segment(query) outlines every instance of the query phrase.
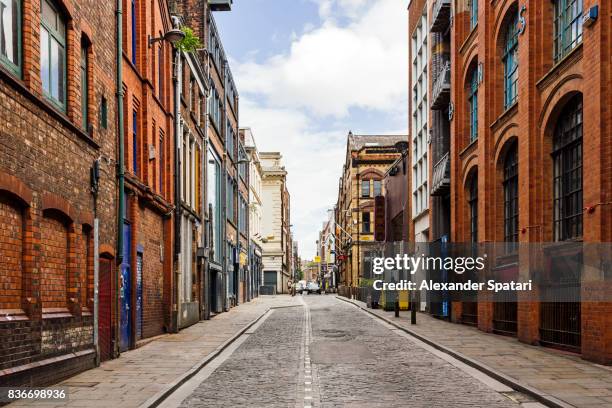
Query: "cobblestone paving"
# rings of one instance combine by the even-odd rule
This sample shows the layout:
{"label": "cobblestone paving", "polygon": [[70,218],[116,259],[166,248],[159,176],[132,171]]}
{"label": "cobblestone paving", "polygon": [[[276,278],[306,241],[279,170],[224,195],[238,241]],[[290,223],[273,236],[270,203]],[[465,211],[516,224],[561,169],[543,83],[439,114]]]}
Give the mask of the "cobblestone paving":
{"label": "cobblestone paving", "polygon": [[359,407],[519,407],[514,402],[489,388],[476,379],[413,343],[395,334],[363,313],[356,313],[354,306],[343,304],[329,295],[318,298],[310,297],[304,298],[310,308],[312,325],[313,341],[310,345],[312,364],[317,369],[321,406],[326,407],[346,406]]}
{"label": "cobblestone paving", "polygon": [[363,313],[331,296],[303,296],[306,307],[295,307],[275,310],[261,326],[213,373],[182,403],[181,407],[427,407],[519,407],[515,403],[454,366],[388,329]]}
{"label": "cobblestone paving", "polygon": [[302,402],[297,399],[303,384],[299,384],[300,370],[303,365],[303,355],[304,317],[304,307],[275,309],[262,325],[206,380],[201,384],[191,396],[184,400],[180,407],[294,407]]}

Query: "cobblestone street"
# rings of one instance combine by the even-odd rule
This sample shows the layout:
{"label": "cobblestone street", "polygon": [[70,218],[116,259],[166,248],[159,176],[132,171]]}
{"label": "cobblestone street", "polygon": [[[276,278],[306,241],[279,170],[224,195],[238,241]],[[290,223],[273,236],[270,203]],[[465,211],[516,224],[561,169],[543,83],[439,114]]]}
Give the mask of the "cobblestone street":
{"label": "cobblestone street", "polygon": [[[253,407],[307,407],[311,406],[334,407],[338,406],[365,407],[437,407],[441,406],[504,407],[519,406],[517,402],[524,402],[526,406],[540,406],[510,389],[499,392],[484,383],[491,379],[476,378],[406,337],[400,335],[390,326],[379,322],[352,306],[329,295],[307,295],[302,298],[304,305],[273,310],[261,325],[248,334],[246,340],[207,378],[191,390],[178,389],[177,393],[182,400],[180,407],[244,406]],[[162,406],[173,406],[167,402]]]}

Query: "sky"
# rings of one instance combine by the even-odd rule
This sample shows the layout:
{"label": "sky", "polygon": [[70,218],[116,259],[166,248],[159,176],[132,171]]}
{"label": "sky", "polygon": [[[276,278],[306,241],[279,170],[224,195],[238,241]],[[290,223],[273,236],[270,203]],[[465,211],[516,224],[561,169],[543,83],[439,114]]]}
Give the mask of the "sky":
{"label": "sky", "polygon": [[345,157],[346,140],[349,130],[356,134],[407,134],[408,53],[407,0],[234,0],[231,12],[215,12],[215,18],[240,97],[239,122],[241,127],[251,127],[259,151],[280,151],[288,173],[287,183],[291,199],[291,225],[302,259],[312,259],[316,253],[317,234],[337,199],[338,183]]}

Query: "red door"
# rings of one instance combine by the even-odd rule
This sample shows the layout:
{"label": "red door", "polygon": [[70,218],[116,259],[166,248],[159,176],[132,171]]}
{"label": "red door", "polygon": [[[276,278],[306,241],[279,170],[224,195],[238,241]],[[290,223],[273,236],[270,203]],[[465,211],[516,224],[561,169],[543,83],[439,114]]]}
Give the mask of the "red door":
{"label": "red door", "polygon": [[112,355],[112,334],[111,311],[112,294],[111,291],[112,267],[112,260],[105,258],[100,258],[99,295],[99,340],[100,354],[101,362],[110,359]]}

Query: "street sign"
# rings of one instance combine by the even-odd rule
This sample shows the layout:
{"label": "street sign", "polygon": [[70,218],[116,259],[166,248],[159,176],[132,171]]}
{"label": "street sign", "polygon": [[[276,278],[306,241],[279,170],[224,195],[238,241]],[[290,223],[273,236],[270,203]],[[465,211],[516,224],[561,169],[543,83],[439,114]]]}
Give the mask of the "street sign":
{"label": "street sign", "polygon": [[319,256],[315,256],[314,258],[314,262],[316,263],[320,263],[321,261],[321,257]]}

